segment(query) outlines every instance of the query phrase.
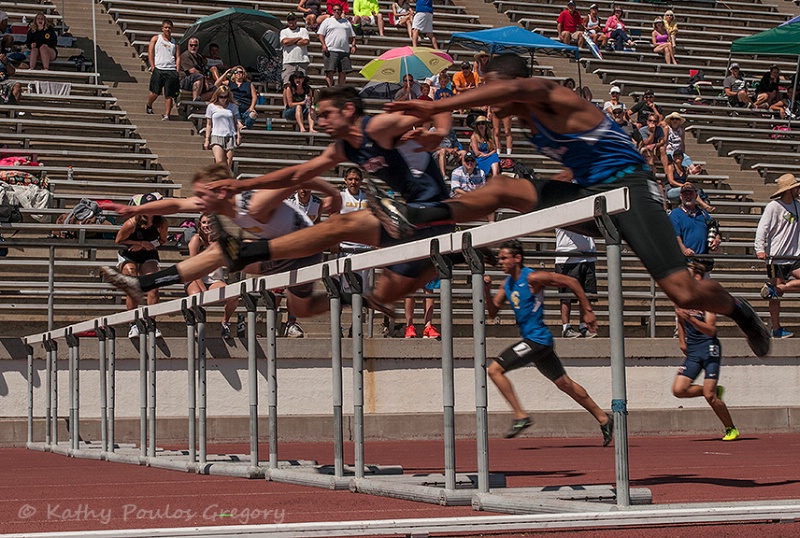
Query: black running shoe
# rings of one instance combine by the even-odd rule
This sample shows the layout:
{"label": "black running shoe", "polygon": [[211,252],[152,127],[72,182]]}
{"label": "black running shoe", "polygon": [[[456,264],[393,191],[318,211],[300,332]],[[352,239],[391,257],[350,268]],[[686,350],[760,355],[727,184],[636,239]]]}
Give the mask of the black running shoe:
{"label": "black running shoe", "polygon": [[105,266],[100,268],[100,274],[104,277],[105,281],[113,285],[124,292],[129,296],[138,304],[146,304],[146,295],[142,290],[138,278],[131,276],[122,274],[115,269],[110,267]]}
{"label": "black running shoe", "polygon": [[762,357],[769,353],[771,344],[771,337],[770,332],[764,323],[746,300],[740,297],[735,297],[737,307],[740,311],[740,315],[734,318],[741,330],[745,333],[749,346],[756,356]]}
{"label": "black running shoe", "polygon": [[603,436],[603,446],[606,447],[612,442],[613,438],[614,424],[614,419],[612,414],[606,413],[609,421],[605,424],[600,426],[601,431]]}
{"label": "black running shoe", "polygon": [[209,214],[209,222],[211,226],[211,237],[219,243],[222,248],[223,254],[226,260],[226,264],[229,268],[236,267],[242,244],[241,239],[229,233],[225,229],[218,216],[214,214]]}
{"label": "black running shoe", "polygon": [[505,434],[505,438],[511,438],[515,437],[523,430],[531,426],[534,423],[530,417],[526,417],[521,419],[515,419],[511,427]]}
{"label": "black running shoe", "polygon": [[378,219],[386,231],[392,238],[399,239],[411,236],[416,228],[408,219],[406,213],[406,205],[390,198],[383,193],[371,182],[364,182],[367,199],[367,205],[372,212]]}

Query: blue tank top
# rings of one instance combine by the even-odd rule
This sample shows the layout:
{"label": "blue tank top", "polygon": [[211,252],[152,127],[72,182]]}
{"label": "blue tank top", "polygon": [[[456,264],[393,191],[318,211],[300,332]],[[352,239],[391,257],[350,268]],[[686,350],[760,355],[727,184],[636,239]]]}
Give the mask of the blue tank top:
{"label": "blue tank top", "polygon": [[438,202],[449,198],[449,190],[436,163],[429,152],[417,152],[419,145],[413,141],[405,141],[395,148],[391,149],[382,148],[367,135],[367,126],[372,117],[363,117],[362,122],[362,141],[360,147],[355,147],[342,140],[344,152],[348,160],[358,165],[367,172],[381,179],[396,193],[403,197],[407,203]]}
{"label": "blue tank top", "polygon": [[[711,337],[701,332],[689,322],[684,322],[685,336],[688,357],[697,357],[702,358],[719,357],[721,353],[721,345],[718,337]],[[701,321],[705,321],[705,313],[701,311],[693,314],[693,317]]]}
{"label": "blue tank top", "polygon": [[518,279],[514,280],[509,276],[504,283],[504,289],[507,299],[513,308],[516,320],[522,337],[547,346],[553,346],[553,338],[551,333],[544,323],[543,316],[543,289],[534,295],[528,283],[528,275],[534,272],[531,268],[523,267]]}
{"label": "blue tank top", "polygon": [[573,171],[576,182],[583,186],[614,181],[621,175],[645,165],[645,161],[633,144],[631,138],[611,119],[606,116],[596,128],[583,132],[566,134],[553,132],[541,124],[535,116],[531,114],[530,119],[539,132],[528,138],[539,152],[563,164]]}

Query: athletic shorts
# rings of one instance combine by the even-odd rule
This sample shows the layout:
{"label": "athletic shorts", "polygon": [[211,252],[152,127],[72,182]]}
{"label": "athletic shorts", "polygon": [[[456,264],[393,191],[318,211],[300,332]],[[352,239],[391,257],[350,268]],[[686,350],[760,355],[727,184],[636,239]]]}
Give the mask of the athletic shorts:
{"label": "athletic shorts", "polygon": [[149,86],[149,92],[159,95],[163,92],[165,98],[174,98],[178,96],[180,92],[180,86],[178,72],[171,70],[166,70],[154,69],[151,75]]}
{"label": "athletic shorts", "polygon": [[785,282],[792,278],[792,273],[796,270],[800,269],[800,259],[789,263],[781,264],[767,264],[766,269],[768,278],[773,279],[779,279]]}
{"label": "athletic shorts", "polygon": [[349,73],[353,71],[349,52],[333,51],[329,51],[323,55],[324,72],[336,72]]}
{"label": "athletic shorts", "polygon": [[[284,272],[298,269],[304,267],[321,263],[323,260],[322,252],[300,259],[272,260],[267,260],[259,262],[259,275],[272,275]],[[294,286],[287,287],[288,292],[300,298],[306,298],[312,294],[314,284],[312,282]]]}
{"label": "athletic shorts", "polygon": [[307,75],[309,64],[307,63],[302,63],[296,64],[290,63],[282,64],[281,75],[282,82],[284,86],[290,83],[290,78],[294,73],[299,72],[304,73],[302,74]]}
{"label": "athletic shorts", "polygon": [[231,151],[235,149],[235,136],[225,136],[211,135],[209,145],[208,147],[219,146],[225,151]]}
{"label": "athletic shorts", "polygon": [[[554,206],[592,195],[601,194],[622,187],[628,187],[630,199],[630,210],[611,217],[624,239],[640,259],[654,279],[659,280],[686,268],[686,261],[679,248],[673,226],[663,207],[663,196],[651,170],[646,167],[632,166],[617,173],[606,182],[587,186],[554,180],[526,179],[532,183],[538,194],[539,204],[537,209]],[[580,228],[581,233],[590,233],[596,236],[600,235],[594,223]]]}
{"label": "athletic shorts", "polygon": [[721,350],[719,346],[711,344],[708,350],[701,353],[696,353],[690,352],[686,358],[684,364],[678,368],[678,374],[694,380],[698,377],[701,371],[705,370],[705,379],[710,379],[719,380],[721,361]]}
{"label": "athletic shorts", "polygon": [[[451,224],[445,224],[416,230],[411,237],[399,239],[393,239],[381,226],[380,247],[385,247],[412,242],[416,240],[432,237],[443,234],[451,233],[455,230],[455,226]],[[402,276],[414,278],[420,276],[432,266],[432,261],[427,255],[424,259],[387,266],[386,269]]]}
{"label": "athletic shorts", "polygon": [[417,12],[414,16],[412,22],[412,29],[417,29],[421,33],[425,34],[433,32],[433,13],[421,13]]}
{"label": "athletic shorts", "polygon": [[[590,294],[597,294],[596,267],[595,262],[579,262],[581,263],[555,264],[555,272],[564,275],[572,277],[578,281],[585,293]],[[570,293],[569,288],[559,288],[559,293]]]}
{"label": "athletic shorts", "polygon": [[560,360],[554,351],[554,347],[538,343],[528,339],[523,339],[502,352],[495,360],[506,372],[512,371],[531,363],[549,380],[554,381],[567,374]]}

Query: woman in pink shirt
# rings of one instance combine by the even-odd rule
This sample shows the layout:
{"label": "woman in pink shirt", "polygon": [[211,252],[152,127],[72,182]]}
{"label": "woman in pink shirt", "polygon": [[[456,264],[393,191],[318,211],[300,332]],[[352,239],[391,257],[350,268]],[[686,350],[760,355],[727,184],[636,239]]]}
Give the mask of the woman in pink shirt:
{"label": "woman in pink shirt", "polygon": [[625,49],[625,47],[634,48],[634,44],[630,39],[626,31],[625,25],[622,19],[623,15],[622,7],[616,6],[614,12],[607,20],[604,29],[605,34],[615,43],[615,51],[621,51]]}

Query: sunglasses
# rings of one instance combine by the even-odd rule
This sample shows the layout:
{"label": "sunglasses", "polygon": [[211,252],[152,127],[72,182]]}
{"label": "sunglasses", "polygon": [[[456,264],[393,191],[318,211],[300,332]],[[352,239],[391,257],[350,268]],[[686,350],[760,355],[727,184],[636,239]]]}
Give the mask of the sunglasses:
{"label": "sunglasses", "polygon": [[234,73],[232,74],[243,74],[243,71],[241,70],[237,70],[232,72]]}
{"label": "sunglasses", "polygon": [[199,47],[199,44],[189,44],[189,47],[196,48],[194,47]]}
{"label": "sunglasses", "polygon": [[647,123],[657,123],[656,120],[647,120]]}

